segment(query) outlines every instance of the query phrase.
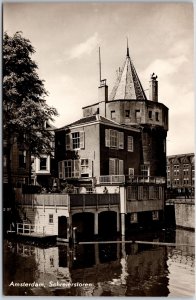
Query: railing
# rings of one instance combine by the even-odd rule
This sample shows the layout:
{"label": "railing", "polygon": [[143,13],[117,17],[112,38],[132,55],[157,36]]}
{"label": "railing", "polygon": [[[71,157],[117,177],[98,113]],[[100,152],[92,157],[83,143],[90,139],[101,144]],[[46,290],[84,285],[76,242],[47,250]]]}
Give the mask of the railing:
{"label": "railing", "polygon": [[94,206],[99,207],[97,206],[112,205],[118,205],[120,202],[120,195],[118,194],[70,194],[70,207],[76,207],[83,206],[81,207],[90,206]]}
{"label": "railing", "polygon": [[68,206],[68,199],[69,195],[65,194],[28,194],[16,193],[16,200],[17,204],[22,205],[42,206]]}
{"label": "railing", "polygon": [[119,183],[117,184],[125,183],[125,175],[107,175],[105,176],[100,176],[99,179],[99,184],[115,184]]}
{"label": "railing", "polygon": [[39,234],[44,236],[45,234],[45,230],[44,226],[35,225],[26,223],[17,223],[17,234],[31,235],[35,233],[38,234]]}
{"label": "railing", "polygon": [[165,184],[166,182],[166,181],[165,177],[161,177],[149,176],[129,176],[127,179],[128,182],[135,183],[150,183],[161,184]]}

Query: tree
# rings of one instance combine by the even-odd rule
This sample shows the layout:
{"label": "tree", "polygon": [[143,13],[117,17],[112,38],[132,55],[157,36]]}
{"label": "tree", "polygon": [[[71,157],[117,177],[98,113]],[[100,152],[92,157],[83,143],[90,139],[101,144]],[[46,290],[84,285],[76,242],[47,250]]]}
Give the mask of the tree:
{"label": "tree", "polygon": [[50,153],[51,149],[51,142],[53,138],[51,132],[46,129],[45,123],[48,121],[53,121],[54,116],[58,115],[56,109],[47,105],[45,98],[48,94],[44,86],[44,81],[40,79],[37,72],[38,68],[36,62],[32,60],[31,56],[35,53],[35,50],[28,39],[24,38],[21,32],[17,32],[12,36],[10,36],[6,33],[4,33],[3,42],[3,137],[7,144],[6,150],[7,162],[7,167],[8,185],[12,187],[11,169],[10,154],[12,145],[15,140],[24,142],[31,154],[38,155],[42,153]]}

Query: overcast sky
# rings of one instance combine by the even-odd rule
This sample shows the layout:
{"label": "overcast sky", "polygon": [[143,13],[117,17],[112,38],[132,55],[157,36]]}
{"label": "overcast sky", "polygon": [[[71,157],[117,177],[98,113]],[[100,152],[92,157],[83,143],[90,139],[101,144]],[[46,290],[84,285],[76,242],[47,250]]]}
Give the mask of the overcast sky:
{"label": "overcast sky", "polygon": [[59,115],[55,122],[56,127],[63,126],[82,117],[82,107],[97,102],[99,79],[98,54],[98,47],[101,46],[102,68],[102,78],[106,78],[110,94],[116,77],[116,70],[123,65],[126,55],[126,37],[129,38],[130,55],[143,86],[144,90],[148,89],[149,76],[154,72],[158,75],[159,85],[159,100],[169,108],[169,129],[167,141],[167,155],[194,152],[194,128],[193,43],[193,9],[192,4],[184,3],[77,3],[38,3],[8,3],[3,6],[3,29],[11,35],[17,31],[22,31],[24,37],[28,38],[37,51],[32,57],[38,64],[40,77],[45,80],[45,86],[49,93],[47,100],[48,104],[57,108]]}

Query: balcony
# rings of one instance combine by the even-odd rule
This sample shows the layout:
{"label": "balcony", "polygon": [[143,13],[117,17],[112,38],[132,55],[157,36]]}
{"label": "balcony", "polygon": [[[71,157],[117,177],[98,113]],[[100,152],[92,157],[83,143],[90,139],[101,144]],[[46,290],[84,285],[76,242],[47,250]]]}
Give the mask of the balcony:
{"label": "balcony", "polygon": [[130,176],[127,178],[127,182],[130,183],[149,183],[153,184],[151,183],[158,184],[165,184],[166,182],[166,178],[164,177],[147,176],[146,176]]}
{"label": "balcony", "polygon": [[97,207],[102,206],[115,205],[119,205],[120,203],[120,194],[71,194],[69,195],[70,199],[70,206],[71,208],[76,207],[80,207],[82,206],[83,208],[91,206],[95,206]]}
{"label": "balcony", "polygon": [[65,194],[24,194],[16,192],[16,203],[19,205],[31,205],[32,207],[35,206],[59,206],[68,207],[68,199],[69,195]]}
{"label": "balcony", "polygon": [[104,176],[100,176],[98,182],[98,184],[104,185],[111,184],[121,184],[125,183],[125,175],[106,175]]}

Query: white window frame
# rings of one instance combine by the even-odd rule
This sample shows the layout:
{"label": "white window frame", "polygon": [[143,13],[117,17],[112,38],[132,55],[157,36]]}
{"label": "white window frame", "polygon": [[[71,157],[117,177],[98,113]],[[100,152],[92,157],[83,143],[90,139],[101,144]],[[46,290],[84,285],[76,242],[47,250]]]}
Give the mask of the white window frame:
{"label": "white window frame", "polygon": [[128,136],[127,139],[127,151],[129,152],[133,152],[134,150],[134,143],[133,136]]}
{"label": "white window frame", "polygon": [[148,177],[150,176],[150,166],[147,164],[142,164],[141,167],[141,176]]}
{"label": "white window frame", "polygon": [[68,134],[66,134],[66,150],[77,150],[84,149],[85,147],[85,132],[83,131],[75,131],[77,132],[72,132]]}
{"label": "white window frame", "polygon": [[[90,177],[90,172],[91,174],[90,169],[90,160],[85,158],[81,158],[80,163],[80,171],[81,177]],[[83,176],[84,174],[88,174],[88,176]]]}
{"label": "white window frame", "polygon": [[117,158],[109,158],[109,175],[124,175],[124,161]]}

